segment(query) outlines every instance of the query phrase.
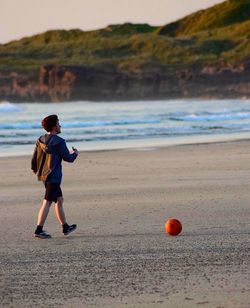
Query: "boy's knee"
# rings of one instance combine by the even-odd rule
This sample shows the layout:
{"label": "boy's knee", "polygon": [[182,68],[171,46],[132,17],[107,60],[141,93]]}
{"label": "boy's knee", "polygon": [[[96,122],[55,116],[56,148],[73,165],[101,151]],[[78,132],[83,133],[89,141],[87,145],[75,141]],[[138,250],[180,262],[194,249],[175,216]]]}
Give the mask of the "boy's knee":
{"label": "boy's knee", "polygon": [[59,206],[62,205],[64,200],[63,197],[59,197],[57,200],[57,203]]}
{"label": "boy's knee", "polygon": [[45,199],[44,198],[43,205],[44,206],[50,207],[52,205],[52,201],[49,201]]}

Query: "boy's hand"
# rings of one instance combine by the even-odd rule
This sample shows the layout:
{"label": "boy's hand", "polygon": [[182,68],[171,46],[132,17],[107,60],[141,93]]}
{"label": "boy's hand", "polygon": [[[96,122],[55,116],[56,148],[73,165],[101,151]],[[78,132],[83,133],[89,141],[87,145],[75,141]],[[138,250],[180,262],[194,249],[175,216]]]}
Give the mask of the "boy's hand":
{"label": "boy's hand", "polygon": [[77,153],[75,154],[78,155],[78,150],[76,148],[72,147],[73,153]]}

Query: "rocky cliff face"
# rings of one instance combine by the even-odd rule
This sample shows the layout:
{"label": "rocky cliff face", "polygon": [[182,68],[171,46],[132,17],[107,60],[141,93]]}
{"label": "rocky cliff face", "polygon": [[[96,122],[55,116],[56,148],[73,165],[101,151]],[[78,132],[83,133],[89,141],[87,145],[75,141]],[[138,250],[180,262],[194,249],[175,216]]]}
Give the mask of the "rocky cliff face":
{"label": "rocky cliff face", "polygon": [[84,100],[101,101],[155,99],[179,98],[183,97],[188,98],[194,97],[213,98],[250,97],[250,61],[236,65],[204,66],[195,65],[188,67],[180,67],[176,66],[160,67],[148,69],[147,68],[134,70],[119,71],[112,69],[98,69],[93,67],[77,66],[62,66],[46,65],[41,67],[39,72],[35,73],[5,72],[0,72],[0,100],[20,102],[54,102]]}

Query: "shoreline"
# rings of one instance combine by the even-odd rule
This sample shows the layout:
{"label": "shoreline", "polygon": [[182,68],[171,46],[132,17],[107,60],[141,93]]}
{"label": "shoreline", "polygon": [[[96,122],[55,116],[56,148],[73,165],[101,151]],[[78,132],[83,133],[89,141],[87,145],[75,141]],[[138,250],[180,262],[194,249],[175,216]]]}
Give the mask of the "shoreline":
{"label": "shoreline", "polygon": [[[144,139],[119,141],[107,142],[92,142],[91,145],[87,142],[83,142],[78,144],[72,143],[66,141],[69,149],[73,146],[77,148],[80,153],[89,152],[121,151],[126,150],[137,150],[139,151],[150,150],[187,145],[197,145],[218,143],[222,143],[242,141],[250,141],[250,132],[245,132],[243,133],[224,134],[212,135],[188,136],[182,137],[162,138],[158,138]],[[2,149],[0,154],[0,158],[9,157],[16,157],[29,156],[33,154],[34,145],[27,145],[28,149],[19,150],[19,154],[15,153],[10,153],[8,148]],[[35,145],[35,139],[34,142]]]}
{"label": "shoreline", "polygon": [[55,103],[59,104],[70,103],[86,102],[93,103],[118,103],[116,104],[127,102],[133,102],[150,101],[148,102],[154,101],[183,100],[242,100],[242,101],[250,99],[250,94],[246,93],[245,95],[239,94],[232,95],[232,93],[229,95],[218,94],[204,95],[194,96],[190,95],[188,96],[182,95],[184,96],[175,95],[165,96],[167,97],[158,96],[147,98],[149,97],[126,98],[117,99],[111,97],[110,99],[106,98],[94,99],[89,98],[89,99],[85,98],[72,100],[73,99],[67,100],[56,101],[50,100],[52,101],[46,100],[40,100],[30,101],[26,98],[23,102],[19,99],[17,100],[7,99],[9,100],[4,99],[0,100],[0,104],[3,103],[18,104],[16,105],[29,103],[32,104],[51,104]]}

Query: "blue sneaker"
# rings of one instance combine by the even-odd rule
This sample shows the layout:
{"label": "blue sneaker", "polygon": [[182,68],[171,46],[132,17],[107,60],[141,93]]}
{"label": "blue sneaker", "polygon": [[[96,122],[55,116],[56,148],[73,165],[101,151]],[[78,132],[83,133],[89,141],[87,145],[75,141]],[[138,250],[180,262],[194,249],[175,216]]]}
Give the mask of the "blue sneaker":
{"label": "blue sneaker", "polygon": [[34,234],[34,236],[42,239],[47,239],[51,238],[51,235],[45,231],[39,231],[41,232],[36,231]]}
{"label": "blue sneaker", "polygon": [[67,228],[63,230],[64,235],[67,235],[76,230],[77,226],[78,225],[74,224],[67,227]]}

